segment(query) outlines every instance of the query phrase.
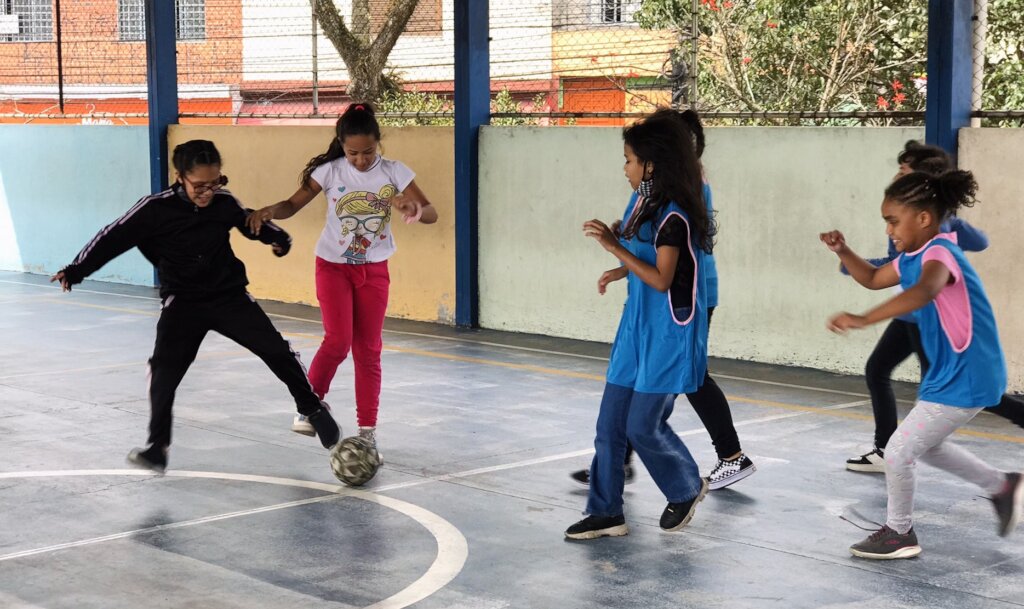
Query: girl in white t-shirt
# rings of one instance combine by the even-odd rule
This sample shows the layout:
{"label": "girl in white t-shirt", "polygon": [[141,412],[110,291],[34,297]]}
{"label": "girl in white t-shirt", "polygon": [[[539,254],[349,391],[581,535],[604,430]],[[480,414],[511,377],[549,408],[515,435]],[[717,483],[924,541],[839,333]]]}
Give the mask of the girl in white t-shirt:
{"label": "girl in white t-shirt", "polygon": [[[354,358],[356,404],[359,435],[374,443],[381,383],[382,332],[390,283],[387,261],[396,249],[391,227],[393,209],[399,212],[406,223],[418,222],[431,224],[437,221],[437,212],[415,182],[413,171],[399,161],[385,159],[379,155],[380,128],[369,103],[351,104],[336,123],[336,135],[326,152],[310,160],[301,174],[300,188],[288,199],[261,209],[250,216],[250,227],[257,232],[264,221],[290,218],[323,191],[327,201],[326,223],[316,246],[316,288],[326,335],[309,369],[309,378],[315,393],[323,399],[339,366],[351,350]],[[315,435],[314,430],[305,417],[296,416],[291,430],[306,435]]]}

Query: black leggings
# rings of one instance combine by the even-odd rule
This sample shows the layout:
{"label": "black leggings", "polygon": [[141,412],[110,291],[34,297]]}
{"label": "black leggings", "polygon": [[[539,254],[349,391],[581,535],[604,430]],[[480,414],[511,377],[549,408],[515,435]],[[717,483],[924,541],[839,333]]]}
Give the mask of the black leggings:
{"label": "black leggings", "polygon": [[[917,324],[897,319],[889,323],[868,359],[865,370],[865,377],[871,399],[875,423],[875,447],[884,448],[897,427],[897,411],[896,402],[891,383],[891,376],[894,369],[911,355],[916,353],[920,365],[922,378],[926,375],[929,365],[927,358],[924,353]],[[990,412],[1008,419],[1019,426],[1024,427],[1024,403],[1005,394],[999,405],[989,408]]]}
{"label": "black leggings", "polygon": [[[694,392],[685,395],[711,437],[717,455],[721,460],[741,452],[741,445],[731,417],[731,413],[728,401],[723,392],[707,371],[700,387]],[[627,443],[625,463],[629,464],[632,460],[633,450],[632,446]],[[709,325],[714,311],[713,307],[708,311]]]}

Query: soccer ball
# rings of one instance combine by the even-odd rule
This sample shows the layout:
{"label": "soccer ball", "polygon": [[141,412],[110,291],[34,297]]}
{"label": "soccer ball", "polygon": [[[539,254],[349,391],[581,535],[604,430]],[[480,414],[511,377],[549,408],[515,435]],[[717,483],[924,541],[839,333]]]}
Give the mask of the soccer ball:
{"label": "soccer ball", "polygon": [[354,436],[344,439],[333,447],[330,454],[331,469],[338,480],[350,486],[360,486],[372,479],[377,472],[381,464],[380,457],[373,443],[359,436]]}

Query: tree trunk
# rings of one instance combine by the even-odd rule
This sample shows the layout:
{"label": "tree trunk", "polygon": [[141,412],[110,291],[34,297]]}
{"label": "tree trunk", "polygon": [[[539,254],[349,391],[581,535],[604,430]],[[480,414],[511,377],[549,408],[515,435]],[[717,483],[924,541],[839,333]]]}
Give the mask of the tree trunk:
{"label": "tree trunk", "polygon": [[405,29],[420,0],[391,0],[380,32],[371,41],[369,0],[353,0],[352,29],[348,27],[333,0],[309,0],[326,37],[331,41],[348,69],[350,80],[347,92],[352,99],[375,101],[383,94],[398,87],[397,80],[384,74],[390,52]]}

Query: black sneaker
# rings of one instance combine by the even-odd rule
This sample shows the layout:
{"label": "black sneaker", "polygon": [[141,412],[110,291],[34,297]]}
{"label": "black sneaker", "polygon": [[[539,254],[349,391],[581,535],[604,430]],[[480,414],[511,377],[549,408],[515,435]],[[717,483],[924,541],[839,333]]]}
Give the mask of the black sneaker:
{"label": "black sneaker", "polygon": [[341,434],[341,430],[327,409],[322,407],[314,413],[308,416],[308,420],[315,430],[324,448],[330,449],[339,441]]}
{"label": "black sneaker", "polygon": [[[570,476],[573,480],[584,486],[589,486],[590,482],[590,474],[589,469],[583,469],[571,473]],[[625,483],[629,484],[635,481],[635,470],[631,464],[624,465]]]}
{"label": "black sneaker", "polygon": [[679,503],[669,503],[662,514],[660,521],[660,525],[663,530],[671,532],[679,530],[689,523],[693,516],[697,504],[704,499],[709,489],[708,481],[702,478],[702,485],[700,490],[696,497],[688,501]]}
{"label": "black sneaker", "polygon": [[732,460],[726,460],[720,459],[707,478],[708,484],[710,490],[719,490],[737,482],[756,472],[756,467],[746,455],[742,455]]}
{"label": "black sneaker", "polygon": [[887,526],[884,526],[864,540],[850,547],[852,555],[862,558],[880,560],[911,558],[920,554],[922,550],[913,529],[902,535]]}
{"label": "black sneaker", "polygon": [[875,448],[871,451],[859,456],[850,458],[846,462],[846,468],[851,471],[870,473],[880,473],[884,474],[886,470],[885,468],[884,451],[880,448]]}
{"label": "black sneaker", "polygon": [[999,520],[999,535],[1004,537],[1009,535],[1018,524],[1022,516],[1022,504],[1024,504],[1024,478],[1021,473],[1009,473],[1003,489],[991,497]]}
{"label": "black sneaker", "polygon": [[624,515],[605,517],[590,515],[571,526],[565,532],[565,538],[581,540],[595,539],[606,536],[623,536],[628,534],[628,529],[625,523]]}
{"label": "black sneaker", "polygon": [[161,474],[165,472],[167,464],[167,449],[163,447],[159,447],[152,445],[145,449],[135,448],[131,450],[126,459],[130,464],[155,471]]}

